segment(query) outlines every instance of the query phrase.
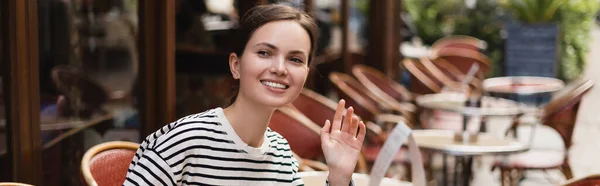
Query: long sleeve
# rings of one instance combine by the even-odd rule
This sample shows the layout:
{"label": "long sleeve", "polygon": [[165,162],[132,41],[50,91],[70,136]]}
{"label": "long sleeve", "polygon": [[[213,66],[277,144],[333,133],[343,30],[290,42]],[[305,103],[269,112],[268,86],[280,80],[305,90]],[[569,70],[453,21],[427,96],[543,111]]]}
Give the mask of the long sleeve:
{"label": "long sleeve", "polygon": [[177,185],[174,179],[174,175],[169,164],[167,164],[161,156],[152,149],[148,149],[141,151],[141,155],[137,154],[134,158],[134,162],[130,166],[125,182],[123,184],[124,186],[135,185],[170,185],[172,186]]}

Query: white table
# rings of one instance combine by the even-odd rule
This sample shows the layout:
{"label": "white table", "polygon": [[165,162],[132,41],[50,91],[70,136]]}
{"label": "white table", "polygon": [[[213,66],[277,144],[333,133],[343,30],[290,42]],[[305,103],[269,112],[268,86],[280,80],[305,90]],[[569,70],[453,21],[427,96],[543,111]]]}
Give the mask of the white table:
{"label": "white table", "polygon": [[[305,186],[321,186],[325,184],[325,181],[329,173],[325,171],[310,171],[308,172],[300,172],[298,173],[304,182]],[[385,178],[381,181],[380,186],[412,186],[412,183],[389,178]],[[369,175],[357,173],[353,173],[353,179],[356,186],[368,186],[369,179]]]}

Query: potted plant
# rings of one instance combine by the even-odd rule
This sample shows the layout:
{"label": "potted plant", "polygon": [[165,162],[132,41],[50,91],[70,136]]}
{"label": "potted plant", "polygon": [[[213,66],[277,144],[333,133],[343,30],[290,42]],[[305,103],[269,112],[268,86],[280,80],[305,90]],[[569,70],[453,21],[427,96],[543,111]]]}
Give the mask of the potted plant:
{"label": "potted plant", "polygon": [[[557,77],[567,81],[578,77],[583,71],[586,61],[586,56],[588,52],[590,32],[594,25],[594,17],[600,8],[600,0],[504,0],[502,3],[505,9],[512,13],[513,19],[517,22],[508,22],[505,26],[508,36],[506,41],[505,75],[525,75],[514,72],[510,72],[510,70],[522,71],[528,71],[530,75],[543,75]],[[516,67],[511,69],[506,67]],[[551,42],[556,44],[549,45]]]}
{"label": "potted plant", "polygon": [[556,62],[558,58],[559,35],[558,14],[559,7],[567,2],[567,0],[506,0],[501,3],[510,12],[513,20],[505,23],[505,29],[508,34],[505,45],[505,51],[504,74],[510,76],[537,76],[556,77],[558,73]]}

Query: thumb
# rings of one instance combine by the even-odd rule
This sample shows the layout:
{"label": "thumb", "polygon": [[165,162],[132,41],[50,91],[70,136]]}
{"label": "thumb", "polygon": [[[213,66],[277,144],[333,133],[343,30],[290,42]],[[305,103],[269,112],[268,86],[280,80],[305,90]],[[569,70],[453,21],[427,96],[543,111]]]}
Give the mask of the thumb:
{"label": "thumb", "polygon": [[324,125],[322,129],[321,130],[321,141],[324,142],[327,140],[328,140],[331,126],[331,124],[329,120],[326,120]]}

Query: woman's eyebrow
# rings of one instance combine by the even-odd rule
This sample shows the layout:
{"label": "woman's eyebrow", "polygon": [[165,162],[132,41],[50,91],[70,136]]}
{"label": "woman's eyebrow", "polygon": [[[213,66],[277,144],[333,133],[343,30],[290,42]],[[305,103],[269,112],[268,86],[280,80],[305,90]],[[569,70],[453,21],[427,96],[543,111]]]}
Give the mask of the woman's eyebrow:
{"label": "woman's eyebrow", "polygon": [[302,55],[306,54],[306,52],[302,50],[294,50],[289,52],[291,53],[289,54],[302,54]]}
{"label": "woman's eyebrow", "polygon": [[[265,46],[269,48],[274,50],[278,50],[278,48],[274,45],[269,43],[263,42],[257,44],[254,46]],[[307,53],[308,52],[306,52],[302,50],[293,50],[288,53],[293,54],[299,54],[303,55]]]}
{"label": "woman's eyebrow", "polygon": [[259,43],[254,46],[265,46],[274,50],[275,50],[279,49],[274,45],[269,43],[263,42],[261,43]]}

